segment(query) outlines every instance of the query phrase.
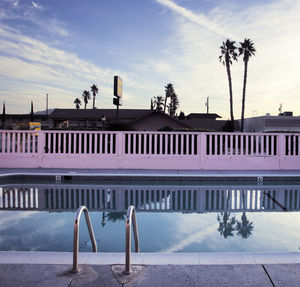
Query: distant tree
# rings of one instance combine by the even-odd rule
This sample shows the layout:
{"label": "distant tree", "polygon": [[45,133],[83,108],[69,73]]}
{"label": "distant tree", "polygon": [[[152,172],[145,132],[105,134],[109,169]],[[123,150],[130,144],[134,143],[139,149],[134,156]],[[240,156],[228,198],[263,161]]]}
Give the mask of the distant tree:
{"label": "distant tree", "polygon": [[218,213],[217,219],[219,223],[219,225],[218,230],[223,237],[226,238],[229,236],[233,236],[233,231],[235,230],[235,226],[234,226],[236,222],[235,217],[230,217],[230,213],[226,212],[222,213],[221,212],[221,217]]}
{"label": "distant tree", "polygon": [[93,95],[93,109],[95,109],[95,101],[96,95],[97,95],[99,91],[99,87],[94,84],[91,86],[91,91]]}
{"label": "distant tree", "polygon": [[176,114],[177,108],[178,110],[179,102],[178,97],[176,93],[174,91],[171,96],[171,98],[170,102],[168,106],[168,111],[170,115],[170,116],[174,117]]}
{"label": "distant tree", "polygon": [[228,119],[224,125],[222,127],[222,131],[225,132],[232,132],[234,129],[233,125],[232,127],[232,122]]}
{"label": "distant tree", "polygon": [[3,128],[6,121],[5,105],[5,100],[3,104],[2,119],[2,126]]}
{"label": "distant tree", "polygon": [[180,111],[180,113],[178,119],[180,120],[184,120],[185,119],[185,115],[183,111]]}
{"label": "distant tree", "polygon": [[245,131],[244,130],[244,122],[245,102],[246,89],[247,79],[247,75],[248,63],[249,59],[252,55],[255,56],[255,53],[256,51],[254,47],[254,43],[249,39],[245,39],[244,42],[240,42],[239,52],[239,56],[242,55],[243,55],[244,66],[244,70],[243,89],[242,105],[241,120],[241,132]]}
{"label": "distant tree", "polygon": [[238,48],[235,45],[235,41],[231,41],[227,39],[220,48],[221,50],[221,54],[219,57],[219,61],[223,63],[226,67],[229,85],[230,104],[230,108],[231,122],[233,130],[234,130],[234,123],[233,106],[233,102],[232,83],[230,68],[230,65],[232,65],[232,60],[238,61],[237,60],[237,53],[234,51]]}
{"label": "distant tree", "polygon": [[76,104],[76,109],[79,109],[81,105],[81,100],[77,97],[74,101],[75,106]]}
{"label": "distant tree", "polygon": [[162,111],[163,107],[163,102],[164,98],[161,96],[156,96],[158,97],[154,97],[154,106],[156,110],[161,111]]}
{"label": "distant tree", "polygon": [[153,101],[152,97],[151,100],[150,109],[153,110],[154,108]]}
{"label": "distant tree", "polygon": [[85,91],[84,90],[82,95],[85,105],[85,110],[88,103],[88,101],[91,99],[90,92],[86,90]]}
{"label": "distant tree", "polygon": [[167,99],[171,97],[174,92],[174,89],[173,84],[170,83],[166,85],[165,88],[165,95],[164,108],[164,112],[166,111],[167,101]]}
{"label": "distant tree", "polygon": [[33,105],[33,101],[31,101],[31,107],[30,120],[32,122],[34,122],[34,118]]}
{"label": "distant tree", "polygon": [[243,238],[247,238],[252,234],[253,226],[253,222],[249,222],[248,220],[245,212],[244,211],[241,217],[241,221],[238,221],[237,219],[237,227],[236,225],[237,234]]}

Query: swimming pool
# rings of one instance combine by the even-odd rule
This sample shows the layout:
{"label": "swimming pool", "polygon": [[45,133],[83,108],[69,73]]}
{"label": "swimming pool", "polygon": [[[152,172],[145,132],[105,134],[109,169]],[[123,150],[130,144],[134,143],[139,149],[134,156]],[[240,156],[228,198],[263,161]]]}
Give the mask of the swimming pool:
{"label": "swimming pool", "polygon": [[[141,252],[239,252],[295,251],[299,251],[300,241],[300,187],[296,185],[215,185],[191,184],[169,185],[129,184],[123,185],[111,184],[71,183],[67,184],[62,182],[53,184],[32,183],[28,184],[0,184],[0,250],[53,251],[73,251],[73,226],[76,209],[81,205],[86,205],[89,209],[99,252],[123,252],[125,244],[125,216],[128,206],[132,204],[136,207],[141,249]],[[91,251],[91,244],[85,222],[81,219],[80,228],[80,251]]]}

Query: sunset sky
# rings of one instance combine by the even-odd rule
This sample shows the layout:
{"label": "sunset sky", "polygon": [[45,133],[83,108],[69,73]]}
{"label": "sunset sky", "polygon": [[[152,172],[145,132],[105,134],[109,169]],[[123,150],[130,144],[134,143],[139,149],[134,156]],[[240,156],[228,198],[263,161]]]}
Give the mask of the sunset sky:
{"label": "sunset sky", "polygon": [[[159,95],[164,96],[164,86],[171,81],[180,100],[180,109],[187,114],[193,112],[206,112],[205,101],[208,96],[210,100],[210,112],[219,114],[224,119],[229,118],[229,96],[226,69],[218,60],[221,44],[228,38],[238,43],[247,38],[253,39],[257,53],[249,62],[248,79],[246,99],[246,118],[253,115],[278,114],[279,105],[283,104],[283,111],[293,111],[295,116],[300,114],[300,1],[295,0],[99,0],[0,0],[0,107],[5,100],[6,113],[30,113],[30,100],[34,100],[34,111],[45,110],[45,94],[49,93],[49,108],[76,108],[72,101],[93,84],[99,85],[99,94],[96,100],[96,108],[112,108],[113,76],[118,75],[123,79],[124,97],[122,108],[149,108],[151,98]],[[241,57],[232,67],[234,114],[236,119],[240,119],[243,77],[243,61]]]}

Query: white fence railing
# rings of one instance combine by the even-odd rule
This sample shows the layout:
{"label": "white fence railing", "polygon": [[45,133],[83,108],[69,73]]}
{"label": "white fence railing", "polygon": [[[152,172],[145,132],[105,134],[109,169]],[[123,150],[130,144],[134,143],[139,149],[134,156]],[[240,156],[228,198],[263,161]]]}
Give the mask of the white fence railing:
{"label": "white fence railing", "polygon": [[274,169],[300,169],[300,136],[296,134],[230,133],[206,133],[184,132],[143,132],[81,131],[20,131],[0,130],[0,167],[5,168],[27,167],[32,168],[112,168],[116,169],[125,168],[148,169],[190,169],[195,170],[199,169],[212,170],[220,169],[231,170],[235,169],[244,170],[255,169],[259,170]]}

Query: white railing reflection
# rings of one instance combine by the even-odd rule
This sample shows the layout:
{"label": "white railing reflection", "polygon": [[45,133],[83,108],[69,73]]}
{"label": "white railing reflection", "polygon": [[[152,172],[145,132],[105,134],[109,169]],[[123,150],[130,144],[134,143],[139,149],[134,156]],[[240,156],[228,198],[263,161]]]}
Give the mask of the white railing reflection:
{"label": "white railing reflection", "polygon": [[91,211],[99,210],[104,211],[126,212],[130,205],[134,205],[137,211],[144,212],[187,212],[185,213],[222,212],[267,211],[300,211],[300,187],[294,186],[244,186],[240,187],[234,186],[203,187],[191,186],[118,186],[106,185],[108,186],[63,184],[51,185],[37,185],[33,186],[28,184],[26,185],[9,185],[0,187],[0,209],[20,210],[24,209],[56,211],[75,211],[79,206],[84,205]]}

